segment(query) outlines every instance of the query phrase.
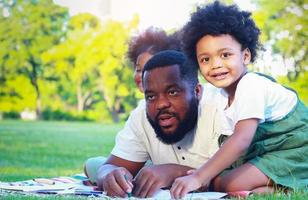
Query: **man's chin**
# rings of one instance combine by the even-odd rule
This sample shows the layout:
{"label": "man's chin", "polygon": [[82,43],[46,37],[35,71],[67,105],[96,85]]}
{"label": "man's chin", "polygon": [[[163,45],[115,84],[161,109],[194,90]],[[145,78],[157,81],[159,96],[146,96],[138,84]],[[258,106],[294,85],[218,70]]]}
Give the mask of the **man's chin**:
{"label": "man's chin", "polygon": [[160,132],[160,134],[156,134],[156,137],[162,142],[166,144],[174,144],[181,140],[180,138],[176,138],[174,137],[174,133],[168,133]]}
{"label": "man's chin", "polygon": [[176,128],[172,127],[160,127],[161,132],[165,135],[170,135],[171,136],[176,132]]}
{"label": "man's chin", "polygon": [[186,133],[179,129],[179,127],[175,126],[171,126],[173,127],[166,128],[160,127],[155,129],[155,132],[158,139],[162,142],[166,144],[173,144],[178,142],[183,139],[186,134]]}
{"label": "man's chin", "polygon": [[187,134],[192,133],[191,131],[195,126],[197,122],[198,112],[198,104],[197,100],[193,101],[193,99],[190,103],[189,109],[186,114],[183,120],[178,119],[177,117],[177,121],[170,126],[168,127],[162,127],[160,123],[159,125],[159,120],[152,120],[147,113],[147,116],[148,120],[152,126],[155,132],[158,139],[162,142],[166,144],[174,144],[182,140]]}

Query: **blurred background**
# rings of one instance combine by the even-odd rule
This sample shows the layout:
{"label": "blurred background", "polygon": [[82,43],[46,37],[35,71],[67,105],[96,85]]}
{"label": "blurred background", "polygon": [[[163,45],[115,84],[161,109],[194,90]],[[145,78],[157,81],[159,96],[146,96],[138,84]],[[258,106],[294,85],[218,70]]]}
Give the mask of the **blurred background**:
{"label": "blurred background", "polygon": [[[126,119],[129,113],[143,96],[136,87],[133,80],[133,67],[126,57],[130,38],[150,26],[160,27],[171,33],[177,30],[183,26],[197,6],[212,1],[181,0],[41,0],[0,0],[0,119],[50,120],[93,121],[117,123]],[[262,32],[261,39],[265,50],[259,53],[258,62],[250,65],[250,69],[271,75],[281,83],[296,90],[303,101],[308,105],[308,64],[307,56],[308,2],[304,0],[274,0],[270,1],[262,0],[238,1],[223,1],[229,4],[235,2],[242,9],[251,11],[256,22]]]}

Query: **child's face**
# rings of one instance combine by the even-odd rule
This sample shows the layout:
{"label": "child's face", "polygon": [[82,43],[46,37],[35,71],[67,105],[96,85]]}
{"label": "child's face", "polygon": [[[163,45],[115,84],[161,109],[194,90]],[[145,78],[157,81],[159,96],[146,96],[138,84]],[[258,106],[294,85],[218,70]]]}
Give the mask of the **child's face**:
{"label": "child's face", "polygon": [[141,92],[143,92],[142,81],[142,73],[144,66],[146,63],[153,55],[147,52],[144,52],[139,55],[138,55],[135,67],[134,74],[134,79],[135,83],[140,91]]}
{"label": "child's face", "polygon": [[196,47],[196,53],[199,66],[202,74],[206,80],[215,86],[221,88],[228,90],[228,88],[236,88],[237,81],[245,74],[247,69],[246,66],[250,61],[250,51],[247,49],[241,51],[241,44],[238,42],[231,36],[227,34],[216,36],[207,35],[203,37],[197,42]]}

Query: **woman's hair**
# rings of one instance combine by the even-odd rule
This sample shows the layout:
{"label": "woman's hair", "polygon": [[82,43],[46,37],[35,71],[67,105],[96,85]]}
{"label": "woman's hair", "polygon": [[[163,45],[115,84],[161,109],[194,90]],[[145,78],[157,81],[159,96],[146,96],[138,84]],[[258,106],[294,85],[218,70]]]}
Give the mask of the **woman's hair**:
{"label": "woman's hair", "polygon": [[240,43],[242,50],[248,48],[251,53],[251,61],[253,62],[257,55],[257,51],[260,47],[259,39],[260,31],[255,24],[251,17],[251,13],[244,11],[240,11],[236,5],[232,5],[228,6],[216,1],[215,2],[205,6],[206,7],[198,7],[196,12],[192,14],[190,21],[184,26],[182,36],[183,48],[189,59],[196,63],[197,63],[196,52],[196,45],[199,40],[203,37],[207,35],[218,36],[224,34],[230,35]]}
{"label": "woman's hair", "polygon": [[168,36],[164,30],[158,28],[150,27],[140,34],[139,35],[132,38],[129,44],[128,55],[129,60],[134,64],[136,64],[137,59],[139,55],[145,52],[147,52],[154,55],[155,54],[160,51],[165,50],[171,49],[178,50],[180,45],[179,38],[174,35]]}

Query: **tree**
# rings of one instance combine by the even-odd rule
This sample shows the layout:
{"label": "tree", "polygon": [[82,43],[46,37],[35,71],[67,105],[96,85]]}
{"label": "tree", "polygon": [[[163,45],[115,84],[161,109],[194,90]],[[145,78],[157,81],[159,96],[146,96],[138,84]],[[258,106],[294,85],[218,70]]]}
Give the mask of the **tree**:
{"label": "tree", "polygon": [[66,9],[56,5],[50,0],[36,0],[28,1],[19,0],[15,1],[3,1],[0,7],[0,11],[2,14],[0,17],[0,45],[1,49],[0,54],[1,84],[5,89],[2,90],[1,95],[4,98],[8,98],[12,97],[16,98],[23,99],[25,94],[18,94],[16,88],[26,86],[29,84],[19,85],[9,88],[9,83],[11,83],[19,77],[23,77],[28,80],[31,85],[34,89],[36,96],[35,101],[36,112],[39,118],[41,111],[41,93],[40,86],[42,81],[49,78],[44,76],[45,67],[42,63],[41,58],[41,54],[48,49],[59,42],[63,36],[65,32],[64,24],[68,17],[68,13]]}
{"label": "tree", "polygon": [[120,118],[120,114],[129,111],[136,102],[135,93],[136,87],[134,86],[133,75],[133,70],[129,65],[125,57],[128,47],[129,34],[136,26],[138,22],[138,18],[134,18],[128,25],[119,22],[111,21],[107,22],[101,29],[92,41],[92,45],[88,52],[95,56],[92,56],[92,61],[98,70],[99,78],[98,86],[101,92],[105,102],[114,122],[118,122]]}
{"label": "tree", "polygon": [[[103,113],[102,109],[108,110],[114,122],[118,122],[120,118],[120,114],[129,111],[136,103],[135,92],[136,88],[133,82],[133,70],[129,65],[125,57],[127,50],[127,43],[130,32],[137,26],[137,19],[134,19],[128,24],[113,21],[109,21],[103,24],[100,23],[97,18],[89,14],[82,14],[72,17],[68,24],[68,30],[67,37],[58,45],[43,54],[43,59],[45,63],[49,65],[54,77],[58,77],[58,83],[62,85],[59,94],[66,96],[66,100],[70,99],[70,103],[75,103],[79,113],[85,110],[100,109],[95,112]],[[77,102],[73,101],[77,98]]]}
{"label": "tree", "polygon": [[254,13],[254,17],[258,25],[262,31],[262,38],[265,43],[271,46],[275,54],[281,54],[285,66],[288,70],[288,79],[294,82],[298,78],[300,73],[305,73],[308,69],[307,50],[308,46],[307,37],[308,29],[307,24],[308,16],[307,9],[308,11],[307,3],[302,0],[285,1],[275,0],[270,1],[264,0],[256,0],[255,2],[258,6],[258,10]]}
{"label": "tree", "polygon": [[95,55],[90,53],[92,46],[92,41],[101,25],[99,20],[91,14],[80,14],[71,18],[68,23],[68,30],[67,35],[63,41],[46,52],[42,56],[43,61],[50,66],[49,71],[52,76],[57,78],[59,89],[59,93],[62,97],[65,96],[65,100],[67,103],[76,104],[76,109],[80,114],[86,108],[90,108],[98,99],[93,98],[98,96],[97,93],[99,93],[96,86],[96,79],[99,77],[95,71],[95,66],[92,60]]}

